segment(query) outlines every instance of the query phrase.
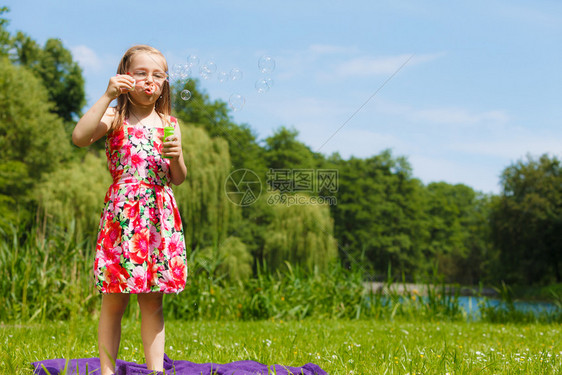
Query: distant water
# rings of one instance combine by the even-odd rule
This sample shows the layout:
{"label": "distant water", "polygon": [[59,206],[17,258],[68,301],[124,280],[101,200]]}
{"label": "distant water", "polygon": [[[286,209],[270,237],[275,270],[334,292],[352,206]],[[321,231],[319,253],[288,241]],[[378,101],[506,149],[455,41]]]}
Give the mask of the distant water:
{"label": "distant water", "polygon": [[[516,301],[514,304],[515,309],[522,312],[532,312],[536,314],[547,313],[553,313],[559,310],[555,304],[546,302],[524,301]],[[465,296],[458,297],[458,305],[465,310],[468,316],[475,318],[480,317],[480,304],[484,302],[484,297]],[[506,306],[504,302],[500,300],[491,298],[486,298],[486,306],[498,307]]]}

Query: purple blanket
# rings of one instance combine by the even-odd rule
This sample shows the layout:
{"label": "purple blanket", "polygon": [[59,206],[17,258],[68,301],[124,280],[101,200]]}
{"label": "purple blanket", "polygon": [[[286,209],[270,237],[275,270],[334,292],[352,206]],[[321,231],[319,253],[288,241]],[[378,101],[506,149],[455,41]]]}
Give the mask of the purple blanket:
{"label": "purple blanket", "polygon": [[[308,363],[301,367],[293,367],[278,365],[274,365],[268,366],[255,361],[247,360],[239,361],[223,364],[208,363],[200,364],[182,360],[171,360],[166,354],[164,357],[164,368],[167,375],[277,375],[326,375],[328,374],[317,365],[312,363]],[[67,375],[100,375],[100,363],[99,358],[84,358],[82,359],[73,359],[69,361],[62,359],[52,359],[33,362],[34,370],[33,375],[59,375],[67,365]],[[116,375],[143,375],[154,374],[154,372],[147,370],[145,365],[140,365],[133,362],[128,362],[118,359],[116,362]]]}

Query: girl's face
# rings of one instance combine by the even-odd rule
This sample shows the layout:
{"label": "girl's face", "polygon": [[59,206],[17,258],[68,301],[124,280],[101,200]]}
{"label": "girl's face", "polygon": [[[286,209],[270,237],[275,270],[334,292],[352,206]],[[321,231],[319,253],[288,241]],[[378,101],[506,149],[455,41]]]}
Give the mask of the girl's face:
{"label": "girl's face", "polygon": [[131,75],[135,80],[135,89],[129,93],[135,102],[143,105],[154,104],[162,93],[164,83],[167,78],[165,66],[166,66],[165,60],[161,55],[141,52],[133,56],[129,65],[127,74]]}

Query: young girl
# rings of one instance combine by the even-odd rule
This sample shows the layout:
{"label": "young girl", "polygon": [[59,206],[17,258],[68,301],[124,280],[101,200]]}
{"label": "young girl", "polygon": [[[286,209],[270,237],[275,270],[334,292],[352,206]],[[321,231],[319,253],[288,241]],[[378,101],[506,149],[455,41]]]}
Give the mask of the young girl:
{"label": "young girl", "polygon": [[[105,206],[101,217],[94,266],[95,283],[102,294],[102,302],[98,333],[98,344],[102,375],[113,374],[120,341],[121,321],[131,293],[137,294],[141,315],[141,333],[148,370],[163,371],[163,365],[165,336],[162,303],[163,293],[178,293],[184,289],[187,273],[185,245],[181,221],[170,183],[178,185],[184,181],[187,172],[182,152],[180,129],[176,119],[170,116],[171,108],[170,87],[167,78],[167,63],[161,52],[149,46],[139,45],[128,49],[121,60],[115,77],[110,78],[106,92],[84,115],[77,123],[72,135],[73,142],[80,147],[86,147],[106,135],[106,153],[113,182],[105,196]],[[174,126],[174,134],[163,141],[163,126]],[[116,107],[108,107],[114,99],[118,99]]]}

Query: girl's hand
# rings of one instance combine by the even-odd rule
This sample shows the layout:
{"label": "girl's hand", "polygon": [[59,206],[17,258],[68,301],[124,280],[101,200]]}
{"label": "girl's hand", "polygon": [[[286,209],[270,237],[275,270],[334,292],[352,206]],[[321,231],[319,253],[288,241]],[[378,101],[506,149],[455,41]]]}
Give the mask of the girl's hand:
{"label": "girl's hand", "polygon": [[118,75],[110,78],[108,86],[106,90],[106,95],[113,100],[122,94],[127,92],[133,90],[135,86],[135,82],[134,78],[129,75]]}
{"label": "girl's hand", "polygon": [[174,160],[178,160],[182,152],[181,142],[175,134],[167,137],[163,143],[162,152],[163,156],[174,159]]}

